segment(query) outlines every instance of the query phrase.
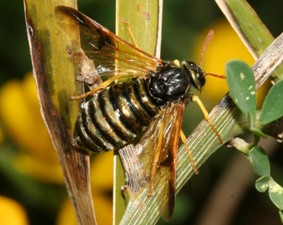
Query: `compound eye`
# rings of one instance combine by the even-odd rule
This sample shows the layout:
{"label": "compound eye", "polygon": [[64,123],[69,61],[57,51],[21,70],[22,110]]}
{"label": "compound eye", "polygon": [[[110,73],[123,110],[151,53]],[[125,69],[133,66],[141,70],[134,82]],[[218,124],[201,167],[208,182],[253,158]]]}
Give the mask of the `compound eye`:
{"label": "compound eye", "polygon": [[190,75],[193,86],[197,89],[200,90],[205,83],[205,78],[203,70],[197,65],[193,62],[189,61],[183,61],[182,64],[183,67],[188,70],[188,71]]}
{"label": "compound eye", "polygon": [[201,88],[203,85],[204,87],[205,81],[205,76],[203,71],[200,66],[195,65],[194,69],[195,75],[195,82],[199,84],[197,85]]}

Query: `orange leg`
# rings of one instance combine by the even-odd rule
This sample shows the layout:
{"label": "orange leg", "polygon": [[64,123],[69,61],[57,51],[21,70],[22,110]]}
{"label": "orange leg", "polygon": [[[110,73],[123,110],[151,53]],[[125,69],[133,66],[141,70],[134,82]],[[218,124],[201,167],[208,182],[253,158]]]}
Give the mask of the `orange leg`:
{"label": "orange leg", "polygon": [[193,94],[192,101],[196,102],[199,106],[204,115],[205,120],[207,121],[214,132],[217,136],[219,140],[219,143],[222,144],[223,142],[223,141],[219,133],[212,122],[211,121],[209,117],[209,115],[205,107],[201,101],[198,96],[194,95]]}
{"label": "orange leg", "polygon": [[197,166],[195,164],[193,157],[189,148],[186,142],[187,142],[186,136],[185,135],[182,129],[180,132],[180,137],[182,141],[185,146],[190,161],[192,166],[195,173],[196,174],[200,173],[199,172]]}
{"label": "orange leg", "polygon": [[[149,193],[149,194],[147,195],[152,196],[152,191],[155,178],[160,161],[161,151],[160,149],[163,149],[160,147],[164,145],[164,135],[158,135],[157,146],[154,148],[157,149],[156,153],[154,155],[153,161],[150,173]],[[158,134],[159,132],[163,133],[164,131],[164,125],[162,122],[161,125],[159,128]]]}
{"label": "orange leg", "polygon": [[127,30],[128,32],[132,41],[133,45],[137,48],[138,48],[138,45],[133,33],[129,25],[129,23],[126,19],[124,22],[125,26],[126,24]]}
{"label": "orange leg", "polygon": [[[90,96],[88,95],[92,95],[103,89],[104,89],[110,85],[111,84],[115,82],[120,81],[125,79],[129,79],[131,77],[128,75],[117,75],[115,76],[114,76],[101,83],[98,87],[94,88],[87,92],[83,94],[76,96],[71,96],[70,99],[73,100],[78,100]],[[131,76],[134,77],[134,76],[135,75]]]}

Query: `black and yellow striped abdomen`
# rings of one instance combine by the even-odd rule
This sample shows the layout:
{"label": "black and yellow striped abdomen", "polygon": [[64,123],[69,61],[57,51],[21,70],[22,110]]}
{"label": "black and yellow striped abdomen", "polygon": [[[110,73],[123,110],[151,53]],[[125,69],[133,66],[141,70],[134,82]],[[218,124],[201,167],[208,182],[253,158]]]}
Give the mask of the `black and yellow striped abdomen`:
{"label": "black and yellow striped abdomen", "polygon": [[77,145],[83,149],[92,151],[99,152],[117,149],[134,141],[137,136],[143,132],[159,112],[160,110],[160,106],[149,93],[148,88],[149,79],[135,79],[129,82],[125,82],[112,85],[95,95],[83,105],[79,116],[76,123],[74,137]]}

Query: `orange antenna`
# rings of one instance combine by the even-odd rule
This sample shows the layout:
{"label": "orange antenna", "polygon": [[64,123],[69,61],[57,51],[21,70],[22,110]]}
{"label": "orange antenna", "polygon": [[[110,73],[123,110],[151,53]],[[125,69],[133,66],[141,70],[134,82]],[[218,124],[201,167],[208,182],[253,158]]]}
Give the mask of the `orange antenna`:
{"label": "orange antenna", "polygon": [[[202,67],[203,62],[205,53],[206,50],[208,45],[213,38],[214,36],[214,30],[210,30],[207,35],[203,45],[201,53],[200,66]],[[208,76],[212,76],[222,79],[226,79],[226,77],[227,76],[218,74],[210,73],[205,73],[205,76],[210,75]]]}
{"label": "orange antenna", "polygon": [[222,79],[226,79],[226,76],[225,75],[210,73],[205,73],[205,76],[209,75],[210,76],[216,77]]}
{"label": "orange antenna", "polygon": [[214,35],[214,30],[210,30],[207,35],[203,45],[201,53],[200,66],[202,66],[204,57],[204,54],[206,50],[208,45],[212,39]]}

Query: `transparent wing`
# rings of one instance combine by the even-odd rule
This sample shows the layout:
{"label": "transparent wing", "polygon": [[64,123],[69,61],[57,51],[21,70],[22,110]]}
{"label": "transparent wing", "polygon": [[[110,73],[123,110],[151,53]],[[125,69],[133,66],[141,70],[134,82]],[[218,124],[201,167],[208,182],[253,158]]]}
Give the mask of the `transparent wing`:
{"label": "transparent wing", "polygon": [[[58,22],[65,32],[70,32],[77,26],[79,26],[80,34],[80,43],[82,49],[89,59],[93,60],[95,66],[98,74],[101,76],[128,75],[132,77],[135,76],[145,76],[151,71],[156,71],[157,67],[163,63],[162,60],[150,55],[143,51],[126,42],[107,29],[85,15],[76,10],[75,9],[63,6],[57,6],[55,10]],[[118,65],[118,67],[114,65]]]}
{"label": "transparent wing", "polygon": [[[146,182],[149,190],[149,195],[153,195],[157,191],[162,191],[162,196],[158,203],[162,217],[167,221],[171,218],[173,211],[175,202],[176,176],[176,169],[178,145],[185,104],[178,104],[173,105],[170,107],[163,110],[160,115],[150,126],[138,143],[133,146],[139,160],[137,163],[130,163],[125,170],[126,176],[128,179],[130,186],[136,191],[143,187]],[[133,165],[134,169],[129,165]]]}

